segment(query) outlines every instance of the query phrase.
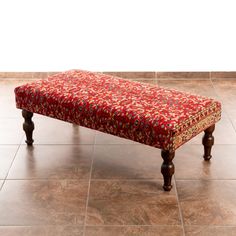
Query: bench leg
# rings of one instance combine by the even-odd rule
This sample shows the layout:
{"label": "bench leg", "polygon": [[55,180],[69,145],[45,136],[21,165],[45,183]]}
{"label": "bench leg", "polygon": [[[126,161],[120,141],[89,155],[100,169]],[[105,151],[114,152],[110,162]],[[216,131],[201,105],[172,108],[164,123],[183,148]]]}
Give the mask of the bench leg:
{"label": "bench leg", "polygon": [[171,182],[172,176],[174,173],[175,168],[173,163],[172,161],[175,155],[175,154],[174,150],[173,152],[162,150],[161,153],[161,155],[164,161],[161,167],[161,172],[164,178],[164,182],[163,189],[166,191],[170,191],[172,187]]}
{"label": "bench leg", "polygon": [[32,134],[34,129],[34,124],[32,120],[31,121],[33,114],[34,113],[24,110],[22,110],[22,116],[24,117],[23,130],[25,131],[26,137],[26,141],[24,141],[28,144],[26,145],[32,145],[34,141],[32,138]]}
{"label": "bench leg", "polygon": [[212,126],[208,128],[204,131],[205,133],[202,140],[202,144],[204,145],[204,156],[203,156],[206,161],[209,161],[210,160],[212,156],[211,153],[211,149],[214,143],[214,138],[212,134],[215,128],[215,125],[212,125]]}

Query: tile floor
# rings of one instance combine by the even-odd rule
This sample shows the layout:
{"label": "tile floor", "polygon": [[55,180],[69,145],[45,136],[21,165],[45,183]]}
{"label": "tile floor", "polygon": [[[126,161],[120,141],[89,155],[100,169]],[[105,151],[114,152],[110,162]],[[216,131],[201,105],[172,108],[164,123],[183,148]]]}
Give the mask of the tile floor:
{"label": "tile floor", "polygon": [[175,159],[176,173],[173,180],[174,187],[171,192],[162,192],[162,177],[160,171],[162,160],[160,156],[160,150],[137,143],[59,121],[34,115],[35,129],[34,135],[35,145],[29,148],[25,145],[21,114],[15,107],[13,88],[28,81],[20,80],[7,80],[1,79],[0,84],[0,236],[17,235],[36,236],[40,235],[73,236],[83,235],[90,236],[124,236],[206,235],[236,235],[236,105],[236,80],[225,80],[221,79],[213,80],[144,80],[144,82],[157,83],[161,86],[169,87],[217,98],[223,103],[223,115],[215,130],[215,145],[213,151],[214,158],[208,163],[202,160],[201,135],[177,150]]}

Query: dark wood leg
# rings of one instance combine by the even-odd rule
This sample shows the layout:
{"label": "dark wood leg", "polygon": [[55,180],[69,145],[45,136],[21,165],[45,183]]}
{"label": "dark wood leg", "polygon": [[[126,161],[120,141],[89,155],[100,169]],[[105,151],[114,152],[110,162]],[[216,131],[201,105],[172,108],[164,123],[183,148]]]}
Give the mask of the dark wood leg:
{"label": "dark wood leg", "polygon": [[209,161],[210,160],[212,156],[211,153],[211,149],[214,144],[214,138],[212,134],[215,128],[215,125],[212,125],[212,126],[208,128],[204,131],[205,133],[202,140],[202,144],[204,145],[204,156],[203,156],[206,161]]}
{"label": "dark wood leg", "polygon": [[25,131],[26,137],[26,141],[24,141],[28,144],[26,145],[32,145],[34,141],[32,138],[32,134],[34,129],[34,124],[32,120],[31,121],[33,114],[34,113],[24,110],[22,110],[22,116],[24,117],[23,130]]}
{"label": "dark wood leg", "polygon": [[173,152],[162,150],[161,153],[161,155],[164,161],[161,167],[161,172],[164,178],[164,182],[163,189],[166,191],[170,191],[172,187],[171,182],[172,176],[174,173],[175,168],[173,163],[172,161],[175,155],[175,154],[174,150]]}

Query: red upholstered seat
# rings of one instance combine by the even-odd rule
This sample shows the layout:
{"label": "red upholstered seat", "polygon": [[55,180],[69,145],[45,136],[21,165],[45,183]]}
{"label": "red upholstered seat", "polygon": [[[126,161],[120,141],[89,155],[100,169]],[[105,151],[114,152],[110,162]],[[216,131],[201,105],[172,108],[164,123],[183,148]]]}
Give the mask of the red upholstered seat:
{"label": "red upholstered seat", "polygon": [[220,103],[212,99],[204,97],[169,89],[161,88],[156,85],[152,85],[138,82],[134,82],[107,75],[76,70],[73,70],[51,76],[45,80],[41,80],[18,87],[15,90],[17,108],[59,119],[104,132],[129,139],[152,146],[166,150],[173,151],[199,133],[214,124],[220,119],[221,113],[221,107]]}

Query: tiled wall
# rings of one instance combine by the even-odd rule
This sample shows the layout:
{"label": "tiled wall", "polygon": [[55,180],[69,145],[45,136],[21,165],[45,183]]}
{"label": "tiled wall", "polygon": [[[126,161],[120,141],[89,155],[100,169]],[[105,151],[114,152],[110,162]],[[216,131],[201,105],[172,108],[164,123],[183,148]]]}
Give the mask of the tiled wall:
{"label": "tiled wall", "polygon": [[[140,78],[145,79],[174,79],[172,78],[181,79],[207,79],[214,78],[212,79],[219,78],[231,78],[236,79],[236,72],[158,72],[151,71],[147,72],[103,72],[103,73],[125,78],[136,79]],[[0,79],[3,78],[32,79],[45,78],[50,75],[54,74],[59,72],[0,72]]]}

